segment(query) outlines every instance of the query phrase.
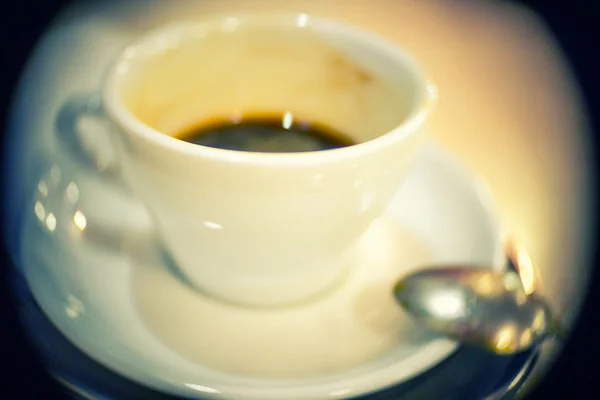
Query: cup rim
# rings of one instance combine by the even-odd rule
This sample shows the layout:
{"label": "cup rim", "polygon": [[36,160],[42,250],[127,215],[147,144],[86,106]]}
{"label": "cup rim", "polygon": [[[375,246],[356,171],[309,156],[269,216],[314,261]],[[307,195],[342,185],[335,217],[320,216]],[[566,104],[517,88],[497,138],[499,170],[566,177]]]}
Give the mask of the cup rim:
{"label": "cup rim", "polygon": [[[243,14],[224,15],[196,20],[176,22],[150,31],[124,49],[109,70],[102,95],[103,104],[108,114],[127,131],[148,143],[184,155],[229,163],[270,166],[307,166],[338,162],[359,157],[385,149],[395,142],[402,141],[418,130],[428,117],[437,101],[437,88],[425,75],[422,68],[412,56],[398,46],[376,34],[341,21],[299,13],[247,13]],[[137,49],[171,35],[176,35],[187,29],[199,31],[216,31],[230,32],[242,24],[268,24],[274,26],[296,26],[300,29],[305,28],[319,29],[327,26],[343,32],[354,40],[366,42],[387,54],[409,71],[415,80],[423,82],[422,86],[418,89],[411,110],[398,126],[370,140],[350,146],[320,151],[294,152],[250,152],[209,147],[187,142],[165,134],[141,121],[126,109],[120,96],[119,89],[127,73],[127,64],[136,58]]]}

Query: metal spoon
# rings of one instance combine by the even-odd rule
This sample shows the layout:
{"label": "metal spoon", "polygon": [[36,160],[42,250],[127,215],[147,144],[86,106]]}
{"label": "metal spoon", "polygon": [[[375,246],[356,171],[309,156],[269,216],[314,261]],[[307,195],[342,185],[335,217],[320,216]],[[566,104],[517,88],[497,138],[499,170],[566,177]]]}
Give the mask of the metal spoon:
{"label": "metal spoon", "polygon": [[496,354],[509,355],[527,350],[554,335],[562,337],[563,331],[559,322],[554,318],[550,309],[545,301],[535,294],[526,295],[518,274],[512,271],[502,274],[491,269],[466,266],[420,270],[398,281],[394,288],[395,298],[406,311],[422,324],[433,331],[444,334],[469,345],[486,349]]}

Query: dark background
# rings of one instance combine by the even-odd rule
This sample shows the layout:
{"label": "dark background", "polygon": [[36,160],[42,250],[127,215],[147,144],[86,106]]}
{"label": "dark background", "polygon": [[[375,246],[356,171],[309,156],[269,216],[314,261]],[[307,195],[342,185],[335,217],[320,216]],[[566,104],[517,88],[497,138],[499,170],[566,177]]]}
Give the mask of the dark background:
{"label": "dark background", "polygon": [[[594,0],[530,1],[517,1],[526,4],[544,19],[560,43],[572,66],[590,112],[596,146],[597,140],[599,107],[600,102],[597,76],[600,72],[600,29],[600,15],[596,11],[599,4]],[[598,275],[595,267],[593,283],[577,326],[562,355],[550,373],[530,398],[535,399],[564,398],[600,398],[600,341],[597,334],[600,330],[600,295],[598,291]],[[50,399],[67,397],[46,373],[44,367],[24,337],[16,316],[16,305],[11,298],[8,285],[3,278],[0,290],[0,360],[3,370],[0,374],[0,398],[13,399]],[[16,82],[35,43],[51,22],[54,16],[68,1],[62,0],[9,0],[0,6],[0,30],[2,42],[0,64],[0,112],[3,132],[6,125],[5,117]],[[1,276],[4,276],[9,266],[8,255],[3,245],[0,249]],[[594,260],[597,266],[598,256],[597,249]],[[11,189],[2,184],[3,192]]]}

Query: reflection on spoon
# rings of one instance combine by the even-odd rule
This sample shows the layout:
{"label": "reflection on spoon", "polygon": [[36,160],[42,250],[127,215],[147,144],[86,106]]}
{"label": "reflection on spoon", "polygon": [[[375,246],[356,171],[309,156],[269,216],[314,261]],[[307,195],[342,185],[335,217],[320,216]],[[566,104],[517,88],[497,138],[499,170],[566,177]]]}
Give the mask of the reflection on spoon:
{"label": "reflection on spoon", "polygon": [[527,294],[517,273],[511,271],[504,274],[499,273],[490,268],[482,268],[467,266],[454,266],[445,268],[434,268],[422,270],[407,276],[397,282],[394,288],[394,295],[400,305],[419,322],[434,331],[445,334],[468,345],[486,349],[497,354],[507,355],[521,352],[531,348],[552,335],[563,336],[559,322],[553,317],[550,309],[546,302],[535,294]]}

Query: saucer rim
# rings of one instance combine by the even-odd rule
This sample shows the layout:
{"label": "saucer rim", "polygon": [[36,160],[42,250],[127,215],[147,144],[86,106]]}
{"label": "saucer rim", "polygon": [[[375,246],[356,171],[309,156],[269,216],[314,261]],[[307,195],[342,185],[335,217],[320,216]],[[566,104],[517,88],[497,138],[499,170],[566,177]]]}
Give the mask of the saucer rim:
{"label": "saucer rim", "polygon": [[[91,358],[117,373],[133,381],[161,392],[166,392],[176,395],[221,399],[231,397],[246,400],[254,400],[296,398],[310,399],[339,398],[347,396],[358,396],[380,391],[403,383],[432,368],[455,353],[459,344],[446,338],[435,339],[422,346],[414,355],[380,367],[374,367],[365,374],[346,377],[344,373],[309,379],[277,380],[240,377],[239,383],[212,384],[213,388],[191,383],[187,384],[163,380],[152,381],[143,378],[147,374],[142,371],[128,370],[123,363],[110,362],[112,357],[93,354],[78,344],[77,335],[71,334],[59,324],[53,322],[57,319],[50,307],[46,308],[43,302],[36,302],[61,333],[76,347]],[[495,243],[492,256],[494,269],[503,269],[504,262],[503,236],[500,227],[499,218],[492,195],[485,185],[446,150],[431,140],[425,145],[420,157],[427,157],[446,166],[457,180],[462,182],[481,207],[486,216],[490,235]],[[399,361],[405,365],[411,359],[411,368],[399,375],[395,370]],[[347,372],[354,374],[359,367]],[[417,362],[424,359],[427,362]],[[36,297],[32,287],[32,294]],[[260,383],[267,384],[260,387]]]}

